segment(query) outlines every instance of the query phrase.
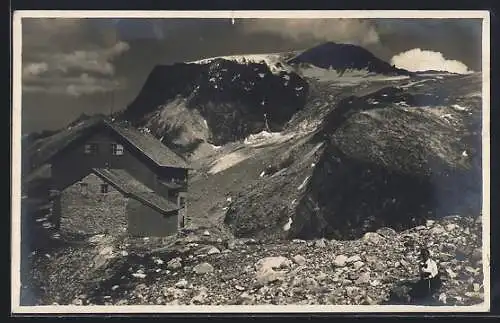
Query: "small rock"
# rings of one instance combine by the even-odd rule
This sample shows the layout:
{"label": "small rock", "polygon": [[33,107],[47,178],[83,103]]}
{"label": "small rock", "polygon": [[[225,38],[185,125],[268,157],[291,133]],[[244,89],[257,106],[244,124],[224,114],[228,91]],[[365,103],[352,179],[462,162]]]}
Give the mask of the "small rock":
{"label": "small rock", "polygon": [[291,264],[290,260],[285,257],[281,256],[277,256],[279,257],[267,257],[259,260],[255,265],[256,270],[268,269],[273,269],[288,268]]}
{"label": "small rock", "polygon": [[215,247],[212,247],[212,248],[208,250],[207,254],[209,255],[218,254],[222,252],[217,248]]}
{"label": "small rock", "polygon": [[113,250],[113,247],[111,246],[107,246],[105,247],[100,250],[99,249],[99,254],[102,255],[107,255],[112,254]]}
{"label": "small rock", "polygon": [[430,234],[435,235],[441,235],[447,231],[441,226],[442,225],[437,224],[436,225],[432,227],[429,231]]}
{"label": "small rock", "polygon": [[198,295],[193,298],[192,297],[191,303],[194,304],[203,304],[205,303],[208,296],[208,289],[205,287],[200,287]]}
{"label": "small rock", "polygon": [[133,273],[132,276],[136,278],[143,279],[146,277],[146,274],[138,272],[137,273]]}
{"label": "small rock", "polygon": [[232,250],[236,248],[237,246],[237,245],[236,241],[232,240],[230,241],[228,241],[227,246],[228,250]]}
{"label": "small rock", "polygon": [[170,260],[167,264],[167,268],[171,270],[176,270],[182,267],[181,260],[182,259],[178,257]]}
{"label": "small rock", "polygon": [[80,306],[83,305],[83,300],[81,299],[76,299],[72,301],[72,305]]}
{"label": "small rock", "polygon": [[238,298],[238,303],[242,305],[253,305],[255,302],[255,297],[248,294],[249,293],[243,292]]}
{"label": "small rock", "polygon": [[348,286],[353,284],[352,280],[347,279],[343,279],[341,282],[342,285],[344,286]]}
{"label": "small rock", "polygon": [[334,265],[337,267],[344,267],[346,264],[348,257],[347,257],[344,255],[339,255],[335,257],[334,261]]}
{"label": "small rock", "polygon": [[465,269],[468,273],[475,275],[482,269],[479,268],[475,268],[468,266],[466,266]]}
{"label": "small rock", "polygon": [[432,227],[435,223],[435,221],[433,220],[427,220],[426,222],[426,226],[428,227]]}
{"label": "small rock", "polygon": [[300,265],[304,265],[306,262],[306,258],[300,255],[297,255],[293,257],[293,262],[299,265],[300,267]]}
{"label": "small rock", "polygon": [[124,250],[122,250],[121,253],[122,256],[124,257],[128,256],[128,252]]}
{"label": "small rock", "polygon": [[154,259],[154,261],[157,265],[161,265],[165,262],[161,259],[157,258],[158,259]]}
{"label": "small rock", "polygon": [[383,238],[382,236],[377,233],[373,232],[368,232],[363,236],[362,240],[370,243],[375,244],[376,244],[380,243]]}
{"label": "small rock", "polygon": [[351,272],[348,273],[348,279],[352,281],[354,281],[358,279],[360,275],[359,274],[359,273],[351,271]]}
{"label": "small rock", "polygon": [[180,305],[180,301],[179,299],[175,299],[171,301],[165,304],[169,305],[173,305],[176,306]]}
{"label": "small rock", "polygon": [[113,291],[114,291],[119,288],[119,285],[115,285],[111,288],[112,290]]}
{"label": "small rock", "polygon": [[361,257],[358,255],[354,255],[356,256],[352,256],[346,259],[346,263],[348,264],[353,263],[360,261],[361,261]]}
{"label": "small rock", "polygon": [[234,286],[235,289],[239,291],[244,291],[245,289],[245,287],[238,285]]}
{"label": "small rock", "polygon": [[188,285],[188,284],[187,280],[183,279],[182,279],[178,281],[174,286],[179,289],[185,289]]}
{"label": "small rock", "polygon": [[268,257],[261,259],[255,264],[256,272],[256,278],[257,282],[264,285],[271,282],[278,280],[282,280],[284,277],[284,272],[275,271],[275,269],[288,268],[292,262],[285,257],[280,257]]}
{"label": "small rock", "polygon": [[356,261],[353,265],[354,269],[357,270],[364,266],[364,263],[360,261]]}
{"label": "small rock", "polygon": [[370,282],[370,274],[367,272],[360,274],[358,279],[356,280],[356,284],[366,284]]}
{"label": "small rock", "polygon": [[445,270],[450,278],[453,279],[457,277],[457,274],[450,269],[451,268],[446,268],[446,270]]}
{"label": "small rock", "polygon": [[327,246],[325,240],[326,239],[319,239],[321,240],[316,240],[315,243],[315,247],[318,248],[325,248]]}
{"label": "small rock", "polygon": [[323,281],[328,278],[328,275],[323,272],[321,272],[316,276],[316,280],[320,282]]}
{"label": "small rock", "polygon": [[359,287],[351,286],[346,286],[345,289],[347,296],[352,298],[352,297],[356,296],[359,292]]}
{"label": "small rock", "polygon": [[369,296],[367,295],[365,298],[364,303],[368,305],[377,305],[377,302]]}
{"label": "small rock", "polygon": [[205,262],[200,264],[199,264],[194,267],[193,270],[196,274],[204,274],[211,273],[214,271],[214,267],[210,264]]}
{"label": "small rock", "polygon": [[293,243],[302,244],[306,244],[307,242],[307,241],[300,239],[293,239],[292,241]]}
{"label": "small rock", "polygon": [[210,236],[210,232],[207,230],[206,229],[203,233],[203,236]]}
{"label": "small rock", "polygon": [[376,230],[376,233],[382,236],[387,238],[391,237],[395,237],[397,234],[397,233],[394,229],[386,227],[379,228],[381,229]]}
{"label": "small rock", "polygon": [[397,261],[394,263],[394,267],[397,268],[399,268],[401,264],[399,263],[401,262]]}
{"label": "small rock", "polygon": [[458,228],[458,226],[456,224],[452,223],[448,224],[445,227],[446,230],[448,231],[452,231]]}

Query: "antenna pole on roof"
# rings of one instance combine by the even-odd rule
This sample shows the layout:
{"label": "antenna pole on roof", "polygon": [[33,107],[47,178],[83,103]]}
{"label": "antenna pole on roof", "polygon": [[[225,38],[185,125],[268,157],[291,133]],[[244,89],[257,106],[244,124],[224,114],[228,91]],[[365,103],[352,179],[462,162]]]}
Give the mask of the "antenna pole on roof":
{"label": "antenna pole on roof", "polygon": [[113,110],[115,103],[115,90],[111,90],[111,117],[113,117]]}
{"label": "antenna pole on roof", "polygon": [[113,117],[114,101],[114,90],[112,90],[111,93],[111,100],[110,113],[110,117],[113,122]]}

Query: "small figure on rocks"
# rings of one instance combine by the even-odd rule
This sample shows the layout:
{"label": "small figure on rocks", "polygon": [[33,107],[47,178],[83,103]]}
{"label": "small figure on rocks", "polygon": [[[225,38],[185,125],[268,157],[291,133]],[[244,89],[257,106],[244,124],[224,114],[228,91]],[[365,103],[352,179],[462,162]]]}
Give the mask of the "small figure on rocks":
{"label": "small figure on rocks", "polygon": [[426,248],[422,248],[420,251],[419,268],[419,277],[417,281],[411,280],[407,281],[403,281],[395,285],[391,291],[388,304],[409,304],[436,303],[432,300],[432,296],[441,288],[441,279],[437,263],[432,259],[430,251]]}
{"label": "small figure on rocks", "polygon": [[435,261],[430,257],[431,255],[429,249],[423,248],[420,253],[421,260],[420,267],[420,279],[426,283],[429,294],[431,294],[438,289],[439,289],[441,281],[440,278],[438,267]]}
{"label": "small figure on rocks", "polygon": [[420,252],[420,258],[419,269],[420,279],[415,285],[412,291],[412,295],[414,299],[425,299],[431,297],[441,286],[441,279],[437,264],[431,257],[430,251],[426,248],[422,248]]}

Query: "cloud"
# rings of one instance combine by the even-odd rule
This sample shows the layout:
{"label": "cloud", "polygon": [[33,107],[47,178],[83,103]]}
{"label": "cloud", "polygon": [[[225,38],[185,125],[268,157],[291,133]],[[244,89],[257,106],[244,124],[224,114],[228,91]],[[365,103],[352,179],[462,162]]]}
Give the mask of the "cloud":
{"label": "cloud", "polygon": [[126,84],[124,80],[119,80],[94,77],[86,73],[84,73],[76,77],[71,77],[65,76],[46,78],[40,78],[23,86],[23,91],[29,93],[62,94],[75,97],[79,97],[83,95],[101,93],[105,93],[117,90],[125,87]]}
{"label": "cloud", "polygon": [[96,50],[76,50],[70,53],[54,53],[45,55],[45,58],[50,62],[50,66],[64,73],[73,70],[96,73],[104,75],[113,75],[115,71],[114,65],[112,63],[113,59],[129,49],[129,45],[124,42],[119,42],[109,48],[104,48]]}
{"label": "cloud", "polygon": [[391,64],[393,64],[397,67],[406,69],[410,71],[423,71],[427,70],[444,71],[454,73],[464,74],[472,72],[465,64],[457,60],[446,59],[442,53],[429,50],[423,50],[419,48],[415,48],[396,55],[392,57]]}
{"label": "cloud", "polygon": [[44,62],[35,62],[31,63],[28,63],[23,69],[23,77],[27,78],[31,77],[35,77],[40,75],[47,71],[48,71],[48,64]]}
{"label": "cloud", "polygon": [[117,39],[116,32],[106,26],[98,28],[99,33],[95,33],[96,24],[90,24],[86,19],[68,19],[64,18],[52,19],[39,19],[31,18],[23,22],[23,92],[43,92],[79,96],[84,94],[101,93],[115,90],[124,84],[123,80],[119,80],[115,77],[116,71],[114,60],[130,49],[129,43]]}
{"label": "cloud", "polygon": [[338,19],[332,18],[330,19],[247,19],[238,21],[246,33],[271,33],[278,34],[296,41],[308,40],[327,41],[333,41],[349,43],[360,45],[374,44],[379,42],[379,36],[373,23],[368,20],[360,19]]}

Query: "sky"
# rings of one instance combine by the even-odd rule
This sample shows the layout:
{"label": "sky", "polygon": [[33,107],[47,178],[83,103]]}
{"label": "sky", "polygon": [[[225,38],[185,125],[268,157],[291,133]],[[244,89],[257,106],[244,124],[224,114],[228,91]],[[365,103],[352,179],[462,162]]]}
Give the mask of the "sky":
{"label": "sky", "polygon": [[207,57],[248,53],[265,53],[306,49],[326,41],[357,44],[364,47],[380,58],[395,65],[412,70],[422,70],[442,67],[454,72],[481,71],[481,19],[316,19],[229,19],[168,18],[162,19],[130,18],[115,19],[107,18],[22,18],[22,133],[63,127],[82,114],[104,113],[123,109],[138,95],[148,75],[155,65],[195,60]]}

